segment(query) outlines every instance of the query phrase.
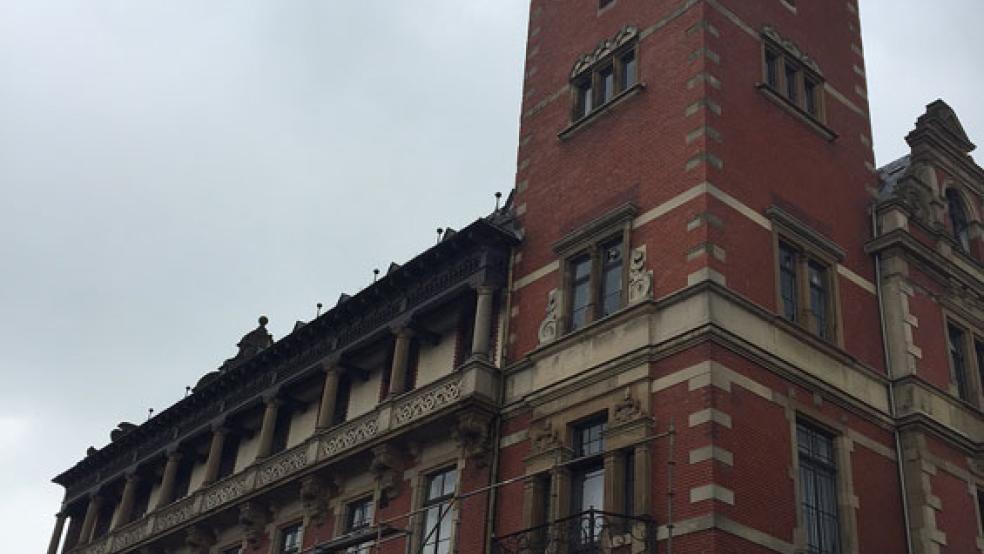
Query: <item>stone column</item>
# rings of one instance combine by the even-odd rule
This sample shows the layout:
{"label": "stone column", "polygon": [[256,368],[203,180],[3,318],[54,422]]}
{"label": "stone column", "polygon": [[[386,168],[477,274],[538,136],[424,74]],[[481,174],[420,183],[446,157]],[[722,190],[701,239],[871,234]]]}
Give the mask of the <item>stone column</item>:
{"label": "stone column", "polygon": [[265,407],[259,439],[259,444],[256,459],[259,460],[270,456],[272,448],[275,429],[278,417],[279,408],[282,401],[275,397],[265,400]]}
{"label": "stone column", "polygon": [[56,516],[56,522],[49,544],[47,554],[57,554],[63,532],[64,525],[66,517],[66,514],[62,513],[58,513]]}
{"label": "stone column", "polygon": [[326,429],[332,426],[334,414],[336,409],[339,380],[339,369],[333,365],[324,366],[325,378],[316,426],[317,429]]}
{"label": "stone column", "polygon": [[410,343],[414,334],[409,328],[401,328],[395,331],[396,337],[394,349],[393,362],[391,367],[389,393],[390,398],[405,392],[410,348]]}
{"label": "stone column", "polygon": [[634,474],[634,501],[633,501],[635,513],[629,515],[647,516],[651,515],[651,492],[650,448],[648,442],[635,446],[633,466]]}
{"label": "stone column", "polygon": [[604,481],[605,494],[603,510],[610,513],[621,514],[625,514],[625,460],[621,452],[610,452],[605,454],[604,459],[604,466],[605,470]]}
{"label": "stone column", "polygon": [[140,485],[141,480],[139,476],[135,474],[127,475],[121,502],[114,521],[112,522],[111,531],[128,523],[132,520],[137,491]]}
{"label": "stone column", "polygon": [[79,542],[81,544],[86,544],[91,541],[95,526],[96,521],[104,501],[103,497],[93,494],[90,498],[83,522]]}
{"label": "stone column", "polygon": [[493,305],[493,301],[495,289],[491,287],[484,287],[477,287],[477,301],[474,324],[473,340],[471,347],[471,355],[488,360],[490,347],[491,326],[494,318],[492,313]]}
{"label": "stone column", "polygon": [[208,457],[207,459],[204,480],[204,486],[212,484],[217,480],[224,448],[225,440],[229,430],[222,427],[217,427],[213,429]]}
{"label": "stone column", "polygon": [[181,452],[171,452],[168,455],[156,508],[158,509],[170,503],[173,499],[178,471],[182,457]]}

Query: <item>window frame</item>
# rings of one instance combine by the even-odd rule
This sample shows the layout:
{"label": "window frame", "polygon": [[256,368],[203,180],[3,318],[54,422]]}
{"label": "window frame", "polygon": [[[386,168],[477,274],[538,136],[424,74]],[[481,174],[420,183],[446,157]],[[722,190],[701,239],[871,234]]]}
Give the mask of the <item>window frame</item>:
{"label": "window frame", "polygon": [[[808,552],[819,554],[840,554],[844,551],[844,531],[842,522],[841,493],[841,474],[843,470],[839,465],[837,434],[809,420],[798,417],[794,423],[795,442],[794,449],[796,454],[798,487],[797,510],[800,517],[800,525],[804,535],[804,545]],[[833,494],[828,500],[833,506],[834,513],[817,514],[815,525],[818,529],[824,525],[823,516],[832,517],[836,525],[832,548],[822,548],[826,545],[820,544],[821,550],[814,550],[809,543],[809,533],[806,529],[808,525],[806,491],[808,484],[804,481],[805,467],[812,471],[814,475],[827,474],[830,480],[828,492]],[[810,452],[804,452],[804,446],[800,441],[802,431],[829,441],[830,454],[828,459],[824,460]],[[817,487],[812,496],[817,499],[817,504],[821,503],[818,497],[823,488]],[[823,508],[817,505],[818,512]]]}
{"label": "window frame", "polygon": [[[572,108],[570,112],[570,125],[573,126],[583,122],[610,106],[627,94],[641,85],[639,71],[641,67],[638,34],[623,44],[618,46],[592,62],[590,66],[582,68],[571,77],[570,84],[572,91]],[[605,99],[602,74],[607,68],[611,68],[612,88],[610,96]],[[626,59],[631,52],[634,74],[630,80],[626,80]],[[584,91],[587,87],[591,89],[590,106],[585,110]]]}
{"label": "window frame", "polygon": [[[304,526],[302,521],[294,521],[288,523],[282,524],[277,527],[276,542],[275,540],[276,550],[276,554],[300,554],[303,550]],[[289,551],[285,550],[285,541],[287,537],[287,532],[296,528],[297,537],[297,551]]]}
{"label": "window frame", "polygon": [[[461,469],[455,464],[436,467],[421,474],[420,487],[420,516],[419,531],[415,551],[421,554],[433,554],[440,551],[439,543],[444,542],[439,533],[434,543],[430,542],[428,523],[429,508],[447,505],[447,510],[438,522],[438,530],[445,517],[449,522],[449,533],[447,537],[448,552],[452,551],[456,539],[455,528],[456,509],[454,502],[460,486]],[[443,494],[430,499],[430,489],[434,478],[454,472],[454,490],[449,494]],[[444,510],[438,508],[439,514]]]}
{"label": "window frame", "polygon": [[[762,81],[760,85],[765,87],[771,92],[816,122],[825,125],[827,120],[825,85],[826,81],[822,75],[810,67],[777,41],[768,35],[762,35]],[[811,111],[807,98],[807,80],[814,85],[813,106]],[[770,79],[769,62],[770,56],[776,60],[775,74],[775,83]],[[791,75],[794,80],[791,84],[789,81]]]}
{"label": "window frame", "polygon": [[[978,327],[946,310],[944,314],[943,329],[946,354],[949,386],[947,392],[955,399],[978,409],[984,408],[984,357],[984,334],[980,334],[974,331]],[[966,390],[961,394],[952,355],[952,345],[951,329],[958,330],[964,335],[960,347],[964,363],[964,377]]]}
{"label": "window frame", "polygon": [[[960,251],[967,255],[971,255],[971,229],[973,225],[973,219],[967,200],[959,189],[951,185],[947,187],[943,194],[946,205],[946,218],[949,225],[949,236],[956,244]],[[958,221],[957,214],[962,221]]]}
{"label": "window frame", "polygon": [[[805,330],[820,340],[839,347],[843,345],[843,327],[837,266],[844,257],[844,252],[834,243],[781,209],[774,206],[765,211],[773,223],[774,276],[776,312],[779,318]],[[784,274],[782,263],[784,250],[795,253],[795,319],[790,320],[787,314],[783,288]],[[823,271],[826,298],[824,303],[826,324],[821,326],[819,316],[813,308],[811,273],[814,267],[820,267]]]}
{"label": "window frame", "polygon": [[[343,531],[342,536],[374,528],[376,520],[376,500],[373,494],[364,494],[348,500],[344,504],[344,518],[342,527]],[[347,554],[364,554],[370,552],[375,540],[368,540],[357,544],[347,547],[341,551]],[[363,505],[369,503],[369,514],[366,521],[363,521],[360,525],[356,525],[353,519],[357,505]]]}

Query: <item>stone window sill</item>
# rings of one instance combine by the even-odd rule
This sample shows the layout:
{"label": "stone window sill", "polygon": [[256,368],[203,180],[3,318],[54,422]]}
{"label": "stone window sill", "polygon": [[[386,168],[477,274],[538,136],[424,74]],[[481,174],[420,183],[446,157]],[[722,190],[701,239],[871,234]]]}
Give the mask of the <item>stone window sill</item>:
{"label": "stone window sill", "polygon": [[588,115],[572,123],[558,134],[558,138],[562,140],[566,140],[580,130],[588,126],[605,114],[646,88],[645,83],[639,82],[618,94],[614,96],[611,100],[595,109]]}
{"label": "stone window sill", "polygon": [[768,85],[764,83],[759,83],[755,86],[765,97],[785,110],[793,116],[803,122],[815,132],[826,140],[832,142],[840,136],[834,131],[818,119],[801,108],[780,94],[776,92]]}

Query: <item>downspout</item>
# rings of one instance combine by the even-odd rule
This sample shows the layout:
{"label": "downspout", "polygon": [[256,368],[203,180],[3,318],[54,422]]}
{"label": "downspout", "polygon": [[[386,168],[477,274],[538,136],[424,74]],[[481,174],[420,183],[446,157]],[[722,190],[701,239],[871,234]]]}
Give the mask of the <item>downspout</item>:
{"label": "downspout", "polygon": [[497,407],[492,437],[492,456],[489,480],[491,488],[488,499],[485,527],[485,545],[484,552],[488,554],[492,553],[492,539],[494,533],[498,491],[499,487],[494,485],[498,483],[502,417],[502,409],[505,399],[505,380],[502,372],[505,367],[506,344],[508,342],[514,272],[514,253],[511,253],[506,285],[503,317],[504,321],[500,326],[501,333],[496,354],[496,364],[499,369],[499,385]]}
{"label": "downspout", "polygon": [[[907,553],[913,554],[913,548],[906,480],[903,465],[903,452],[900,433],[896,424],[897,412],[894,390],[894,373],[890,356],[886,332],[886,324],[882,286],[880,256],[877,251],[874,255],[875,271],[875,285],[878,304],[883,352],[889,381],[888,389],[890,408],[897,461],[897,466],[901,492],[906,541]],[[877,238],[878,234],[877,219],[875,204],[871,208],[871,230],[873,239]]]}

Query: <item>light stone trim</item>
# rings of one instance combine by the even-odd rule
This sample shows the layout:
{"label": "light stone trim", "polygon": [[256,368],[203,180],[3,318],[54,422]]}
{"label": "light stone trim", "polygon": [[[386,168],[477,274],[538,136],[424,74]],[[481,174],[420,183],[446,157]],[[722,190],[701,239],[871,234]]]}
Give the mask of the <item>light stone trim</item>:
{"label": "light stone trim", "polygon": [[714,408],[709,408],[689,415],[688,420],[689,427],[693,428],[708,423],[714,423],[730,429],[732,426],[732,419],[730,415]]}
{"label": "light stone trim", "polygon": [[560,262],[555,260],[536,270],[516,280],[513,285],[513,291],[518,291],[538,280],[560,269]]}
{"label": "light stone trim", "polygon": [[505,436],[500,439],[499,448],[502,449],[521,443],[527,440],[529,436],[529,432],[527,428]]}
{"label": "light stone trim", "polygon": [[706,461],[715,460],[729,466],[734,466],[734,454],[726,449],[712,445],[699,448],[690,451],[689,456],[689,462],[692,466]]}
{"label": "light stone trim", "polygon": [[875,295],[877,294],[877,290],[875,284],[856,273],[840,263],[836,265],[836,270],[838,274],[844,277],[849,281],[869,293]]}
{"label": "light stone trim", "polygon": [[[675,537],[683,536],[713,530],[718,530],[735,536],[754,544],[782,554],[797,554],[793,545],[783,540],[766,533],[738,523],[718,513],[712,513],[674,523],[673,533]],[[669,529],[665,524],[657,529],[657,540],[664,541],[669,537]]]}
{"label": "light stone trim", "polygon": [[735,496],[733,491],[722,486],[714,483],[690,489],[690,503],[696,503],[708,500],[714,500],[731,505],[735,505]]}
{"label": "light stone trim", "polygon": [[714,282],[722,286],[726,286],[726,277],[718,271],[708,267],[704,267],[699,269],[699,270],[688,275],[688,286],[693,286],[700,283],[708,281]]}

